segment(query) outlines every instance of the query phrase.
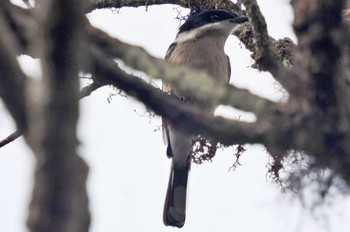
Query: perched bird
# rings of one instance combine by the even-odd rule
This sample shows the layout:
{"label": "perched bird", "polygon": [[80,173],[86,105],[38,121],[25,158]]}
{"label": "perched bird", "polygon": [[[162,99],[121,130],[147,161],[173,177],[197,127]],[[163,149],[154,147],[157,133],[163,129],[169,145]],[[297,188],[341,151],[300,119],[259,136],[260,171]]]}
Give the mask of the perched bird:
{"label": "perched bird", "polygon": [[[207,10],[191,15],[186,22],[180,27],[174,43],[171,44],[167,52],[165,59],[171,63],[185,65],[191,68],[207,72],[213,78],[219,83],[228,83],[231,73],[229,57],[224,53],[224,45],[229,35],[241,24],[249,20],[247,17],[238,15],[222,10]],[[185,222],[186,208],[186,200],[188,176],[191,164],[190,154],[192,150],[192,141],[196,136],[173,126],[163,118],[163,135],[164,141],[167,146],[167,157],[172,158],[171,171],[164,207],[163,221],[165,225],[182,228]],[[163,91],[171,93],[176,95],[184,100],[184,104],[194,104],[204,106],[207,111],[211,112],[215,109],[209,105],[195,100],[190,96],[180,96],[175,88],[169,83],[163,82]]]}

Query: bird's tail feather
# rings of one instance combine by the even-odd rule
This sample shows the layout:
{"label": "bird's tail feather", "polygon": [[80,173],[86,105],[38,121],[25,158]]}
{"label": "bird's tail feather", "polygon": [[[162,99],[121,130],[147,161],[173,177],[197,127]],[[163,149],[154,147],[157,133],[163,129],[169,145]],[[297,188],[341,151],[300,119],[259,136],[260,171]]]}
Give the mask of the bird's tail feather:
{"label": "bird's tail feather", "polygon": [[163,218],[164,224],[168,226],[172,226],[180,228],[184,226],[186,214],[186,202],[187,188],[188,176],[190,168],[190,162],[183,167],[175,167],[173,162],[172,166],[168,186],[164,207]]}

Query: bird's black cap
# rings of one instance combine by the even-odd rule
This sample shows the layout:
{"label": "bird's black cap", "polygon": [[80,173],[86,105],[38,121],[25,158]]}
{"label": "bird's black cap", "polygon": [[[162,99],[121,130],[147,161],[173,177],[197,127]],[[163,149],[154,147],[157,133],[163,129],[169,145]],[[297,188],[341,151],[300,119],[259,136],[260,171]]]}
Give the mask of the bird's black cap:
{"label": "bird's black cap", "polygon": [[240,16],[236,14],[227,12],[228,11],[222,10],[205,10],[207,11],[202,11],[194,14],[189,17],[186,21],[179,29],[179,33],[192,30],[192,29],[200,27],[207,24],[218,22],[222,21],[229,20],[238,24],[241,23],[248,21],[248,18],[245,16]]}

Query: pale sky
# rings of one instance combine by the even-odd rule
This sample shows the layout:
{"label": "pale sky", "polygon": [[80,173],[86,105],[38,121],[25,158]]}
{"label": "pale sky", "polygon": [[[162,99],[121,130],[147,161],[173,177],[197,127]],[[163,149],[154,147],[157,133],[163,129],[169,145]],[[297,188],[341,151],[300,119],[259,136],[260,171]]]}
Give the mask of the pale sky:
{"label": "pale sky", "polygon": [[[78,135],[81,141],[79,152],[90,166],[88,188],[92,218],[91,232],[178,231],[180,229],[163,226],[162,211],[170,169],[170,161],[166,156],[161,133],[158,129],[161,123],[158,117],[151,120],[146,116],[144,107],[131,98],[115,96],[109,104],[107,98],[114,89],[105,87],[99,90],[81,101],[81,112]],[[189,183],[188,201],[186,222],[181,231],[186,232],[194,231],[209,232],[215,231],[226,232],[232,231],[247,232],[321,232],[325,231],[348,232],[350,225],[350,198],[338,198],[332,207],[324,207],[328,213],[318,214],[318,221],[302,206],[300,201],[289,194],[282,194],[279,187],[266,176],[268,156],[261,145],[248,146],[241,160],[242,166],[233,172],[228,171],[231,164],[235,161],[233,148],[218,151],[212,163],[192,166]],[[175,37],[179,23],[175,18],[177,13],[172,5],[144,8],[124,8],[119,11],[102,10],[94,12],[88,16],[92,24],[103,29],[113,36],[131,44],[142,46],[154,56],[163,57]],[[27,232],[25,225],[33,178],[34,162],[33,155],[21,138],[0,150],[0,232]],[[248,89],[255,93],[273,100],[282,98],[272,79],[269,75],[248,68],[252,63],[249,52],[232,35],[227,42],[226,53],[230,56],[232,64],[232,84]],[[260,5],[269,26],[269,33],[275,38],[289,37],[294,39],[291,26],[292,12],[286,0],[259,0]],[[4,138],[14,130],[14,125],[2,104],[0,104],[0,138]],[[23,70],[33,76],[41,75],[36,62],[23,57],[20,60]],[[220,114],[236,118],[241,115],[242,120],[252,120],[252,115],[227,108],[219,110]]]}

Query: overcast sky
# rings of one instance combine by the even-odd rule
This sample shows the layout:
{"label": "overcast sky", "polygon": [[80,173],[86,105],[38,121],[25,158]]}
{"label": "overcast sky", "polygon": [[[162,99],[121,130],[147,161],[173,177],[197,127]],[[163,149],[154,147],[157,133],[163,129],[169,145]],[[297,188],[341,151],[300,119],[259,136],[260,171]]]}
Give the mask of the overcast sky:
{"label": "overcast sky", "polygon": [[[92,218],[91,232],[178,231],[178,229],[164,226],[162,220],[163,205],[170,169],[170,160],[166,158],[161,132],[159,131],[160,119],[156,117],[151,120],[145,114],[145,108],[131,98],[115,96],[109,104],[106,98],[115,90],[106,87],[99,90],[81,101],[81,113],[78,133],[81,141],[79,152],[90,166],[88,188]],[[328,213],[317,214],[318,220],[311,216],[308,210],[304,209],[299,201],[287,194],[282,194],[279,187],[266,176],[268,156],[261,145],[248,146],[241,160],[242,166],[235,171],[228,171],[231,164],[235,161],[233,148],[218,151],[212,163],[192,166],[189,183],[187,215],[185,226],[180,230],[184,232],[196,231],[207,232],[217,231],[224,232],[232,231],[247,232],[316,232],[329,231],[346,232],[350,226],[350,198],[338,198],[333,206],[324,208]],[[118,11],[102,10],[94,12],[88,16],[92,24],[107,31],[110,35],[129,43],[142,46],[154,56],[163,57],[175,37],[179,23],[176,19],[177,11],[173,5],[164,6],[134,9],[124,8]],[[27,231],[25,226],[27,208],[31,193],[34,164],[33,155],[21,138],[0,150],[0,231],[9,232],[20,232]],[[276,101],[280,99],[281,95],[272,78],[268,75],[248,68],[252,63],[249,52],[232,35],[227,42],[226,53],[230,56],[232,64],[232,84],[248,89],[255,93]],[[260,6],[267,19],[269,32],[274,38],[294,37],[290,24],[293,16],[287,0],[260,0]],[[0,138],[5,137],[15,129],[13,123],[2,104],[0,104]],[[36,61],[21,56],[20,61],[25,72],[33,76],[38,76],[40,72]],[[233,118],[240,116],[242,120],[253,120],[253,116],[223,106],[218,113]]]}

